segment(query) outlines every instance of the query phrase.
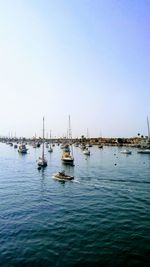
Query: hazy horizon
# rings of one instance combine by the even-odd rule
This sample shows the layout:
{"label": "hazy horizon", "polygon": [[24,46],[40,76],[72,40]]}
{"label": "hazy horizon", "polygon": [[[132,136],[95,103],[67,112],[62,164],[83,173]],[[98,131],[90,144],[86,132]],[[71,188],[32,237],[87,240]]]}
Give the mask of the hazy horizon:
{"label": "hazy horizon", "polygon": [[45,116],[45,130],[46,136],[52,129],[52,136],[63,136],[67,134],[68,124],[68,117],[70,113],[72,133],[73,137],[79,137],[88,133],[89,137],[134,137],[138,134],[147,135],[147,126],[146,117],[150,115],[150,77],[149,73],[150,67],[150,15],[150,1],[117,1],[109,0],[105,1],[91,0],[56,1],[16,0],[0,1],[0,94],[1,98],[0,113],[0,136],[6,136],[11,135],[31,137],[35,135],[42,136],[42,117]]}

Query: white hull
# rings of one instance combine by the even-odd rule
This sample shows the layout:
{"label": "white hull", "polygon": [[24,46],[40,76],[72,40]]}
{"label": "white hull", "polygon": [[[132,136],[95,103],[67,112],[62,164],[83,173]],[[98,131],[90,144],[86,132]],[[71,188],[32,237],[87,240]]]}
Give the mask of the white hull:
{"label": "white hull", "polygon": [[83,151],[83,154],[86,155],[90,156],[90,151]]}
{"label": "white hull", "polygon": [[73,165],[74,161],[74,158],[69,157],[71,158],[67,157],[62,157],[62,161],[63,163]]}

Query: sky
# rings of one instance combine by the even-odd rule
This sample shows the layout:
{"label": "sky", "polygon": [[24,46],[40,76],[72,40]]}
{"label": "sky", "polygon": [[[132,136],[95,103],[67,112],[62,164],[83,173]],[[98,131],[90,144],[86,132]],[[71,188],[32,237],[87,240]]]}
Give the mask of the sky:
{"label": "sky", "polygon": [[66,136],[68,127],[68,117],[70,114],[72,134],[74,138],[88,133],[89,137],[132,137],[138,134],[147,135],[146,117],[150,115],[150,0],[55,0],[0,0],[0,136],[25,136],[29,137],[42,135],[42,117],[45,116],[45,131],[47,136],[52,130],[52,136]]}

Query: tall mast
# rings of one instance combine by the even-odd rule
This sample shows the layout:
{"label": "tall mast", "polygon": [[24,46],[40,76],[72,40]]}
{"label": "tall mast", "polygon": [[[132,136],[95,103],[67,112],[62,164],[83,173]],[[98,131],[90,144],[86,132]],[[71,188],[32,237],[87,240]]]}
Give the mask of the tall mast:
{"label": "tall mast", "polygon": [[147,115],[147,120],[148,132],[148,141],[150,141],[150,133],[149,120]]}
{"label": "tall mast", "polygon": [[43,118],[43,144],[42,157],[43,162],[44,160],[44,116]]}
{"label": "tall mast", "polygon": [[72,157],[73,155],[73,151],[72,142],[72,138],[71,125],[70,114],[69,117],[69,141],[71,141],[71,147]]}
{"label": "tall mast", "polygon": [[88,129],[87,127],[87,140],[89,138],[89,134]]}
{"label": "tall mast", "polygon": [[50,131],[50,149],[51,147],[51,129]]}
{"label": "tall mast", "polygon": [[69,114],[69,134],[68,132],[69,136],[69,139],[72,139],[71,127],[70,116]]}

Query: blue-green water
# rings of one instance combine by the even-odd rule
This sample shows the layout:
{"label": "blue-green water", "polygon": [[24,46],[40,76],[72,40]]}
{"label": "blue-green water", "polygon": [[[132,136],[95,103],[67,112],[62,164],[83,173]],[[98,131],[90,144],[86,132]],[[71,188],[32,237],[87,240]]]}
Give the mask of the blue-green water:
{"label": "blue-green water", "polygon": [[[30,145],[28,155],[20,155],[14,148],[4,144],[0,144],[0,262],[0,266],[99,266],[149,266],[150,260],[150,155],[143,155],[137,154],[137,150],[133,148],[132,155],[124,155],[120,153],[121,148],[113,147],[104,147],[104,149],[99,149],[95,147],[91,147],[91,157],[84,156],[80,148],[74,148],[75,167],[62,167],[61,160],[60,161],[62,152],[59,146],[54,146],[54,152],[51,154],[47,152],[48,166],[44,171],[38,171],[36,161],[41,153],[41,148],[34,149]],[[65,169],[67,173],[76,176],[75,180],[72,182],[61,183],[53,179],[52,175],[62,169]]]}

